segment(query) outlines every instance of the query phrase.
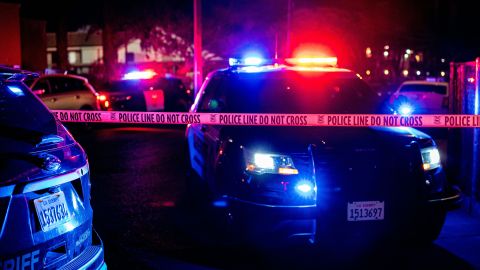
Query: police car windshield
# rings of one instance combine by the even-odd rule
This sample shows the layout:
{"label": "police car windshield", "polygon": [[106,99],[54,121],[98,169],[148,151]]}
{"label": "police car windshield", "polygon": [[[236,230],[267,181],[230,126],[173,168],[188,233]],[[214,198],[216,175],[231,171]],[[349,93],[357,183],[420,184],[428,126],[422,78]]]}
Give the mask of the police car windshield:
{"label": "police car windshield", "polygon": [[226,107],[229,112],[288,113],[377,113],[381,107],[381,103],[377,95],[360,79],[340,73],[294,72],[248,73],[234,74],[226,79],[220,87],[226,90]]}
{"label": "police car windshield", "polygon": [[145,82],[142,81],[144,80],[122,80],[118,81],[114,81],[103,90],[105,91],[113,92],[124,91],[138,91],[142,90],[145,86]]}
{"label": "police car windshield", "polygon": [[438,85],[420,84],[407,84],[403,86],[402,86],[400,90],[401,93],[410,92],[425,92],[429,93],[431,92],[439,94],[446,95],[447,94],[447,90],[446,86],[442,85]]}

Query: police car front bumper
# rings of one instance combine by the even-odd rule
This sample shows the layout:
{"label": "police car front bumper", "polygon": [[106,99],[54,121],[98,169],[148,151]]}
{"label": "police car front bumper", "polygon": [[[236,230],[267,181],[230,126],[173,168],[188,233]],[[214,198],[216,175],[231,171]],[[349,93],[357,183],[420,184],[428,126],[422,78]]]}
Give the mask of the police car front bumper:
{"label": "police car front bumper", "polygon": [[432,197],[433,198],[429,198],[428,203],[433,206],[436,205],[449,208],[455,208],[460,207],[460,205],[462,198],[462,193],[460,189],[456,186],[450,186],[442,193]]}
{"label": "police car front bumper", "polygon": [[234,225],[239,226],[240,231],[245,234],[241,236],[250,241],[258,241],[275,244],[284,243],[304,243],[309,241],[313,241],[316,229],[316,223],[317,209],[315,205],[297,206],[283,206],[260,204],[233,198],[230,198],[228,204],[228,217]]}

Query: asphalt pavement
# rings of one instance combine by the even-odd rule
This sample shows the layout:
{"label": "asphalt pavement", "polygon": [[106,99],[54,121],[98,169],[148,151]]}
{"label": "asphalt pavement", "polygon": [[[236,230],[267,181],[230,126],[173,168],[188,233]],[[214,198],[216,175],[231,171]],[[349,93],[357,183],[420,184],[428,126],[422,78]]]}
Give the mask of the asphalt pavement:
{"label": "asphalt pavement", "polygon": [[[99,128],[74,130],[74,135],[87,152],[90,164],[92,188],[92,203],[94,210],[94,226],[104,241],[106,261],[110,269],[315,269],[343,265],[337,268],[420,269],[480,269],[480,217],[468,214],[463,208],[450,212],[441,235],[434,245],[425,247],[407,246],[400,248],[382,248],[357,261],[341,264],[332,264],[328,255],[322,251],[305,247],[295,247],[265,250],[250,246],[246,247],[217,245],[222,239],[218,239],[204,214],[185,208],[185,158],[184,131],[183,127],[160,127],[104,126]],[[335,262],[342,262],[342,253],[340,256]]]}

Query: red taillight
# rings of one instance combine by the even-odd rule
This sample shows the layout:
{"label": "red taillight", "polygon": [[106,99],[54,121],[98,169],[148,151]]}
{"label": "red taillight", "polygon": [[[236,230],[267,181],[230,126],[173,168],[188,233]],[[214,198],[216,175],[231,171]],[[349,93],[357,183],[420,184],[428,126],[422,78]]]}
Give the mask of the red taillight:
{"label": "red taillight", "polygon": [[104,107],[106,108],[110,107],[108,106],[110,105],[108,100],[107,99],[104,103]]}

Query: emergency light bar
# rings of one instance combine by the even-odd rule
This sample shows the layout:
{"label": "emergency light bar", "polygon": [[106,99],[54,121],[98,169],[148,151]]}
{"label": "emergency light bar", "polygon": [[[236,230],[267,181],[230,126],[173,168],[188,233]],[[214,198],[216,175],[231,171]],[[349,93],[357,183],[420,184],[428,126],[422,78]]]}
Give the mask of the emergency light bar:
{"label": "emergency light bar", "polygon": [[240,59],[234,58],[229,58],[229,65],[232,67],[238,66],[242,67],[255,66],[259,66],[267,64],[269,64],[267,60],[259,57],[248,57]]}
{"label": "emergency light bar", "polygon": [[150,69],[143,71],[134,71],[124,74],[123,78],[121,79],[126,80],[130,80],[147,79],[151,79],[159,74],[156,73],[156,72]]}
{"label": "emergency light bar", "polygon": [[[284,63],[288,65],[296,66],[315,67],[337,67],[337,57],[311,57],[313,58],[305,57],[301,57],[299,58],[288,58],[283,61],[284,62],[280,61],[280,63]],[[229,58],[229,65],[232,67],[258,67],[266,65],[280,64],[274,60],[261,58],[257,57],[248,57],[240,59],[234,58]]]}
{"label": "emergency light bar", "polygon": [[337,57],[317,57],[313,58],[302,57],[298,58],[289,58],[285,59],[285,62],[292,65],[307,66],[329,66],[334,67],[337,65],[337,61],[338,61]]}

